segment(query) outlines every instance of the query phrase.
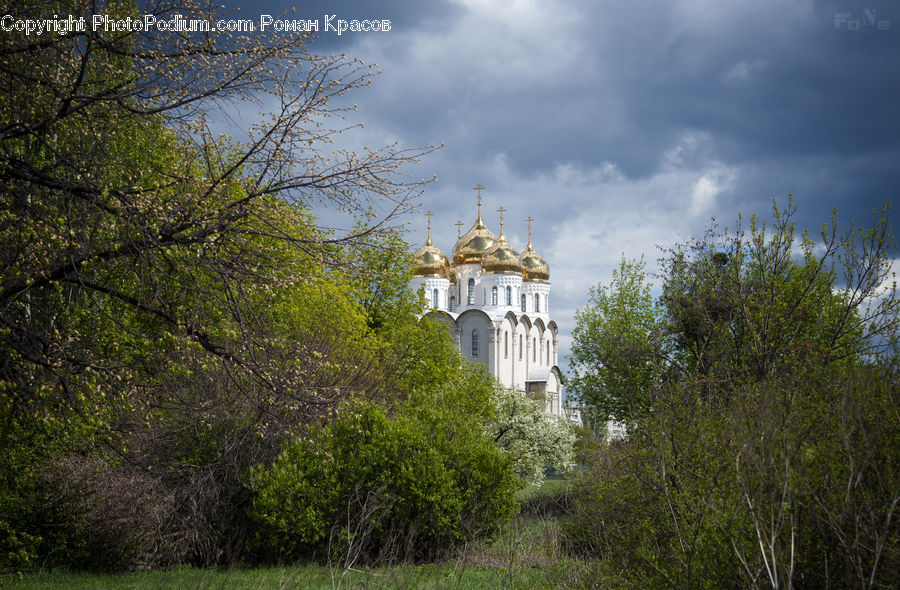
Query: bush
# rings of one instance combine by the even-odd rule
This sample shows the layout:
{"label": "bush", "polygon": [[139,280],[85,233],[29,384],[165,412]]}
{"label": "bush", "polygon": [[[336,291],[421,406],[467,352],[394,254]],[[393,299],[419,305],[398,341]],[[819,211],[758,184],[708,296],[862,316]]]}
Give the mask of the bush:
{"label": "bush", "polygon": [[428,434],[441,427],[410,416],[388,417],[382,409],[371,407],[344,414],[331,424],[311,430],[306,437],[288,442],[272,467],[255,469],[251,479],[256,492],[252,513],[262,528],[256,545],[265,557],[279,560],[321,556],[349,565],[357,560],[368,563],[431,559],[472,539],[493,533],[513,509],[515,483],[509,459],[475,429],[460,432],[450,440]]}
{"label": "bush", "polygon": [[900,562],[899,527],[896,517],[898,470],[896,376],[884,367],[862,366],[824,383],[759,384],[745,389],[745,398],[725,406],[696,401],[696,386],[671,387],[660,398],[666,402],[653,419],[629,433],[629,439],[598,448],[589,463],[593,468],[577,477],[571,500],[573,516],[565,521],[568,540],[579,554],[601,559],[604,571],[638,587],[757,587],[795,584],[800,587],[889,587]]}

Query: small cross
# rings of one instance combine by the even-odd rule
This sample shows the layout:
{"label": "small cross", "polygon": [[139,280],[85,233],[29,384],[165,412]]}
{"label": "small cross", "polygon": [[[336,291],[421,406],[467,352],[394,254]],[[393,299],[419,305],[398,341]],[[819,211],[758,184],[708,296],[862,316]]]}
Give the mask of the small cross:
{"label": "small cross", "polygon": [[475,187],[472,189],[478,191],[478,204],[480,208],[481,202],[481,191],[485,189],[487,187],[483,187],[480,183]]}
{"label": "small cross", "polygon": [[501,207],[496,210],[500,213],[500,232],[502,235],[503,229],[503,213],[509,210],[505,209],[501,204]]}
{"label": "small cross", "polygon": [[459,219],[456,224],[455,224],[457,228],[457,238],[459,239],[461,236],[461,228],[463,225],[463,221],[462,223]]}
{"label": "small cross", "polygon": [[425,215],[428,219],[427,220],[427,232],[426,245],[428,245],[427,243],[431,241],[430,230],[431,232],[431,218],[434,214],[430,211],[429,211],[425,213]]}
{"label": "small cross", "polygon": [[528,223],[528,227],[529,243],[531,240],[531,231],[532,233],[531,224],[534,220],[535,221],[530,215],[529,217],[524,220]]}

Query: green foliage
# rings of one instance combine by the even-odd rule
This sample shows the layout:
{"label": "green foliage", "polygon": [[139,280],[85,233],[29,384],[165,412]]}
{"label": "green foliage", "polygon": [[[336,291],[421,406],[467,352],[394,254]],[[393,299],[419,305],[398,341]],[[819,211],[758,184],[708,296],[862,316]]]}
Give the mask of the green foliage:
{"label": "green foliage", "polygon": [[[51,36],[1,35],[5,84],[0,94],[0,441],[0,512],[10,551],[35,563],[104,568],[143,568],[186,563],[232,563],[239,559],[250,533],[248,472],[252,466],[273,461],[285,440],[337,413],[351,399],[385,400],[393,343],[373,329],[374,319],[408,312],[398,304],[403,276],[393,217],[407,211],[421,184],[398,177],[399,167],[423,152],[389,147],[356,154],[318,148],[337,131],[327,128],[327,116],[343,111],[328,101],[370,81],[370,68],[344,57],[310,55],[302,36],[261,34],[241,39],[233,35],[94,31]],[[281,108],[245,133],[246,142],[211,134],[206,113],[247,100],[258,104],[262,92]],[[135,2],[28,2],[23,16],[137,14]],[[349,236],[319,229],[310,211],[318,203],[333,204],[363,220]],[[187,0],[161,1],[141,9],[216,21],[216,5]],[[376,218],[369,213],[374,200],[389,203],[387,216]]]}
{"label": "green foliage", "polygon": [[274,465],[254,471],[253,484],[257,491],[252,514],[263,526],[258,542],[276,558],[289,559],[320,553],[337,560],[350,555],[366,563],[433,558],[478,536],[490,534],[511,511],[514,483],[507,458],[474,431],[456,432],[449,438],[429,434],[440,428],[454,426],[401,415],[390,418],[381,410],[372,407],[345,413],[329,425],[312,430],[303,438],[287,443]]}
{"label": "green foliage", "polygon": [[[577,550],[601,558],[604,574],[620,584],[647,587],[874,587],[890,585],[900,554],[896,506],[900,503],[898,378],[895,349],[899,305],[889,268],[895,247],[885,208],[870,228],[825,226],[818,245],[805,234],[798,237],[791,219],[795,209],[791,204],[785,211],[775,207],[772,226],[751,218],[750,227],[675,248],[664,263],[662,339],[671,343],[665,365],[646,390],[636,390],[626,440],[597,448],[575,487],[568,533]],[[607,310],[627,323],[632,316],[608,306]],[[608,332],[594,331],[598,338],[609,338]],[[643,405],[650,390],[653,403]]]}
{"label": "green foliage", "polygon": [[595,429],[604,429],[608,419],[629,422],[652,407],[654,388],[664,370],[666,354],[661,310],[653,303],[649,284],[645,280],[644,261],[627,261],[623,258],[609,285],[600,284],[590,289],[588,305],[577,312],[570,359],[573,373],[569,386],[581,403],[583,421]]}

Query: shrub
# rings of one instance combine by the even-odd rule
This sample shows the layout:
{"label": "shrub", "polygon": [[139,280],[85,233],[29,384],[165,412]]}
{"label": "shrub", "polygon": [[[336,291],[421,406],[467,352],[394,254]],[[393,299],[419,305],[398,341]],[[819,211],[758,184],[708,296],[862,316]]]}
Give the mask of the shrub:
{"label": "shrub", "polygon": [[429,434],[441,426],[404,415],[389,418],[382,409],[371,407],[345,413],[329,425],[313,429],[304,437],[288,442],[273,465],[256,469],[251,477],[256,494],[251,513],[262,527],[256,546],[268,559],[290,559],[317,556],[343,560],[346,565],[357,560],[369,563],[430,559],[475,537],[491,534],[512,511],[515,483],[509,459],[476,430],[460,431],[451,440]]}

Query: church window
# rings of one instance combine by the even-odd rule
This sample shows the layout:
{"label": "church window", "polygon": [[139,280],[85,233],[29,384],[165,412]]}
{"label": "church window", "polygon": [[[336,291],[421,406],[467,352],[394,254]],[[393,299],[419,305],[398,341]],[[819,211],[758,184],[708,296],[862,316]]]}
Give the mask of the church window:
{"label": "church window", "polygon": [[432,304],[434,308],[438,308],[439,306],[439,294],[437,289],[433,289],[432,298]]}
{"label": "church window", "polygon": [[526,311],[526,295],[522,293],[521,298],[521,311],[524,312]]}
{"label": "church window", "polygon": [[504,332],[504,358],[508,358],[508,332]]}
{"label": "church window", "polygon": [[539,313],[540,311],[540,298],[539,294],[535,294],[534,299],[534,307],[535,313]]}
{"label": "church window", "polygon": [[478,330],[473,328],[472,335],[472,357],[478,357]]}
{"label": "church window", "polygon": [[492,305],[494,306],[498,305],[498,289],[495,285],[492,289]]}
{"label": "church window", "polygon": [[507,307],[512,305],[511,300],[512,302],[512,290],[510,286],[506,286],[506,303]]}
{"label": "church window", "polygon": [[475,282],[473,278],[468,279],[468,305],[475,305]]}
{"label": "church window", "polygon": [[451,296],[450,301],[450,310],[451,312],[455,312],[456,306],[456,298],[455,296]]}

